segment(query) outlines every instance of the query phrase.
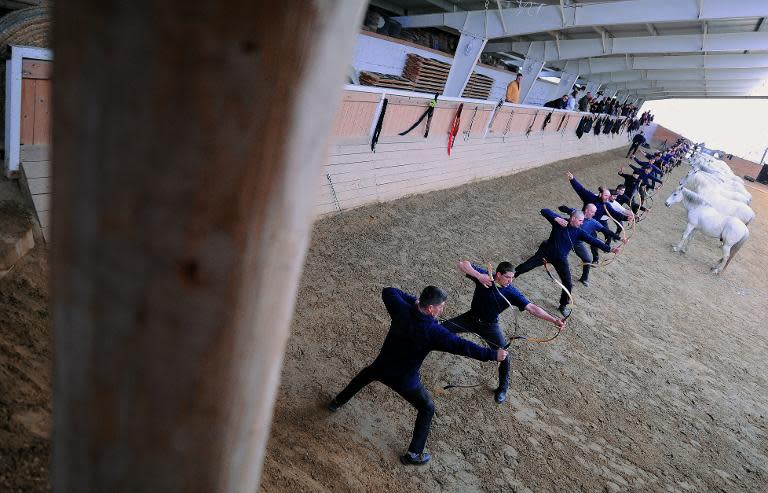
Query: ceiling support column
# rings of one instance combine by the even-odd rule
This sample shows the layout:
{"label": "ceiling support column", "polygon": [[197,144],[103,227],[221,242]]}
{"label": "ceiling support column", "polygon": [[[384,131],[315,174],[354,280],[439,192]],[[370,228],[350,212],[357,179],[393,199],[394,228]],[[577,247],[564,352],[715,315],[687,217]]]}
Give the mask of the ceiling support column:
{"label": "ceiling support column", "polygon": [[257,492],[293,309],[313,217],[314,192],[347,67],[352,57],[365,2],[286,0],[277,8],[271,3],[248,0],[164,0],[142,3],[71,0],[54,4],[55,73],[53,122],[55,167],[52,215],[52,313],[54,340],[54,418],[52,484],[54,492],[133,493]]}

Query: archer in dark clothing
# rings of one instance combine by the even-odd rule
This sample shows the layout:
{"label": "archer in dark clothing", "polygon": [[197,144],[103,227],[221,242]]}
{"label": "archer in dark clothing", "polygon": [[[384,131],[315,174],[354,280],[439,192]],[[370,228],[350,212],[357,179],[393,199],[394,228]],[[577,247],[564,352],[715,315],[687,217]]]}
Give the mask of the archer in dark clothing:
{"label": "archer in dark clothing", "polygon": [[[606,238],[617,240],[621,239],[618,233],[615,233],[601,223],[594,219],[596,208],[594,204],[587,204],[584,210],[584,220],[580,228],[595,238],[600,231]],[[582,240],[573,244],[573,249],[576,254],[584,263],[581,276],[578,280],[588,288],[589,282],[589,275],[592,262],[597,256],[596,246],[591,246],[591,256]],[[557,209],[571,216],[577,209],[562,205]]]}
{"label": "archer in dark clothing", "polygon": [[594,204],[596,208],[595,218],[604,226],[608,225],[609,215],[617,220],[624,221],[631,219],[622,211],[617,210],[612,206],[608,202],[610,198],[610,189],[599,188],[599,195],[588,190],[576,180],[572,173],[568,172],[567,174],[570,184],[583,202],[584,207],[590,203]]}
{"label": "archer in dark clothing", "polygon": [[617,174],[624,179],[625,193],[624,195],[632,201],[634,211],[634,196],[638,191],[639,185],[640,183],[639,176],[636,172],[632,174],[627,173],[623,173],[623,166]]}
{"label": "archer in dark clothing", "polygon": [[651,189],[655,188],[655,183],[663,184],[663,181],[659,177],[663,175],[662,170],[655,166],[652,161],[648,162],[643,162],[636,159],[634,160],[641,166],[639,167],[629,164],[629,166],[634,172],[638,174],[641,185]]}
{"label": "archer in dark clothing", "polygon": [[389,387],[410,403],[418,411],[412,439],[407,452],[401,459],[404,464],[415,465],[425,464],[431,457],[424,449],[435,408],[432,399],[421,381],[419,371],[424,359],[433,350],[461,355],[482,361],[503,361],[508,353],[502,349],[491,349],[482,347],[455,335],[439,324],[436,319],[443,311],[447,297],[443,290],[429,285],[422,292],[419,299],[395,288],[383,288],[382,299],[392,320],[389,331],[378,356],[373,363],[362,370],[351,381],[329,404],[328,409],[335,412],[365,386],[375,381],[379,381]]}
{"label": "archer in dark clothing", "polygon": [[570,314],[571,310],[568,306],[570,298],[568,294],[572,289],[571,274],[567,257],[570,251],[578,241],[583,241],[606,252],[618,252],[619,246],[612,249],[605,243],[581,229],[585,214],[581,211],[574,211],[568,221],[549,209],[541,209],[541,214],[552,224],[552,230],[548,239],[541,243],[534,255],[515,268],[515,278],[533,269],[544,265],[544,260],[554,267],[563,285],[568,291],[561,291],[559,311],[566,317]]}
{"label": "archer in dark clothing", "polygon": [[[618,222],[623,221],[629,221],[632,214],[618,210],[609,203],[610,199],[610,190],[606,188],[600,187],[597,194],[588,190],[576,180],[572,173],[568,172],[567,176],[571,185],[583,202],[585,209],[588,204],[594,204],[596,208],[594,216],[599,223],[607,228],[609,220],[612,219]],[[599,252],[593,248],[593,262],[599,260]],[[609,235],[606,240],[610,245],[611,238]]]}
{"label": "archer in dark clothing", "polygon": [[[493,277],[491,277],[489,271],[467,261],[461,261],[458,265],[459,270],[475,283],[475,287],[470,309],[469,311],[442,323],[452,333],[472,332],[478,335],[494,348],[503,348],[507,343],[498,321],[499,315],[509,307],[513,306],[522,311],[526,311],[540,319],[548,321],[561,329],[564,323],[529,301],[511,284],[514,277],[514,266],[508,262],[501,262],[497,267]],[[510,358],[506,358],[499,366],[499,385],[495,392],[495,401],[500,404],[505,401],[509,384]]]}
{"label": "archer in dark clothing", "polygon": [[636,214],[640,211],[645,211],[646,207],[642,206],[635,201],[635,195],[639,192],[640,180],[637,173],[631,174],[623,173],[623,167],[618,173],[624,180],[624,192],[618,195],[617,200],[621,205],[628,206]]}
{"label": "archer in dark clothing", "polygon": [[[641,199],[641,203],[645,203],[648,197],[648,190],[653,190],[656,183],[662,184],[663,183],[655,174],[659,174],[662,172],[650,162],[644,163],[636,159],[635,160],[643,166],[637,167],[633,165],[629,164],[629,167],[633,170],[633,174],[637,176],[635,185],[632,191],[632,197],[636,191]],[[620,176],[624,176],[621,172]]]}

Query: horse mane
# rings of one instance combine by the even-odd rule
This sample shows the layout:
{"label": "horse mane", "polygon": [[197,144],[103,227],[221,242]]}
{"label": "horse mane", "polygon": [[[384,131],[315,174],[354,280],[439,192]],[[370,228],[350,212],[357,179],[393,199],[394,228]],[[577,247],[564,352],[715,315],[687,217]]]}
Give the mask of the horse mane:
{"label": "horse mane", "polygon": [[700,170],[707,173],[711,173],[709,174],[716,172],[714,168],[710,166],[709,167],[709,163],[705,164],[701,164],[699,167]]}
{"label": "horse mane", "polygon": [[707,173],[713,176],[718,179],[724,179],[724,175],[725,171],[716,166],[713,162],[713,166],[707,165],[702,165],[699,167],[700,171]]}
{"label": "horse mane", "polygon": [[704,197],[697,193],[693,191],[686,188],[681,188],[681,191],[686,202],[691,203],[695,205],[702,206],[711,206],[710,202],[707,201]]}

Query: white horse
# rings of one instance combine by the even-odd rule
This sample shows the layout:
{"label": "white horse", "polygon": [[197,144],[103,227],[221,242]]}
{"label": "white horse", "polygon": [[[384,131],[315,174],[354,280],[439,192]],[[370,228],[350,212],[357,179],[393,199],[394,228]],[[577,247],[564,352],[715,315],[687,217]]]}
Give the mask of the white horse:
{"label": "white horse", "polygon": [[704,155],[696,159],[691,160],[691,165],[709,173],[715,173],[719,174],[725,178],[738,181],[738,182],[743,183],[739,177],[735,175],[735,174],[729,165],[724,161],[705,155]]}
{"label": "white horse", "polygon": [[696,168],[700,171],[719,179],[725,183],[731,188],[750,197],[751,199],[751,196],[744,186],[743,179],[737,176],[728,168],[727,171],[711,166],[705,165],[701,165]]}
{"label": "white horse", "polygon": [[[722,195],[722,191],[716,187],[702,187],[697,190],[688,189],[697,193],[713,207],[719,212],[727,216],[735,217],[747,225],[755,218],[755,212],[749,206],[742,202],[728,198]],[[682,184],[677,188],[684,188]]]}
{"label": "white horse", "polygon": [[722,241],[722,252],[723,256],[717,264],[710,270],[716,274],[723,272],[749,236],[749,231],[744,223],[737,219],[720,213],[698,194],[682,187],[678,187],[664,203],[668,207],[677,202],[682,202],[688,213],[688,223],[679,244],[673,247],[673,251],[680,251],[684,253],[695,231],[699,229],[707,236],[718,238]]}
{"label": "white horse", "polygon": [[704,159],[694,160],[690,163],[693,168],[718,178],[727,183],[735,190],[747,196],[751,199],[751,195],[744,186],[744,180],[736,175],[727,163],[721,160],[712,158],[708,156],[709,160]]}
{"label": "white horse", "polygon": [[716,188],[721,195],[726,198],[748,204],[751,202],[751,196],[745,195],[717,178],[693,169],[678,183],[691,191],[699,192],[708,188]]}

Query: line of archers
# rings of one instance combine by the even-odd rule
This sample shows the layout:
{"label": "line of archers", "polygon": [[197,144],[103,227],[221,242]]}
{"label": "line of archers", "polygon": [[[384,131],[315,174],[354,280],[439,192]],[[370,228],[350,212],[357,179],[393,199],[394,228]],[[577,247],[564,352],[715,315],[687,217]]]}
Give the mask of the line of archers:
{"label": "line of archers", "polygon": [[[517,319],[517,315],[515,312],[514,321],[514,330],[513,335],[508,338],[506,344],[502,346],[491,341],[475,333],[479,337],[485,341],[491,348],[507,350],[516,340],[532,343],[549,343],[558,337],[562,331],[564,327],[558,327],[557,331],[552,337],[536,338],[517,335],[518,326]],[[473,388],[489,383],[495,375],[490,375],[489,377],[473,384],[452,384],[450,382],[441,388],[436,389],[438,395],[452,388]],[[570,301],[571,306],[575,307],[575,301],[570,291],[558,280],[552,274],[547,261],[543,258],[543,266],[551,281],[560,287],[567,295]],[[513,312],[515,308],[508,299],[501,292],[495,280],[492,285],[496,292],[508,305]],[[457,326],[468,332],[473,332],[455,322],[449,321],[440,321],[444,324],[448,322]],[[565,323],[572,314],[573,310],[561,320]],[[494,272],[489,264],[489,272]],[[499,302],[496,300],[497,306]]]}

